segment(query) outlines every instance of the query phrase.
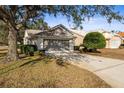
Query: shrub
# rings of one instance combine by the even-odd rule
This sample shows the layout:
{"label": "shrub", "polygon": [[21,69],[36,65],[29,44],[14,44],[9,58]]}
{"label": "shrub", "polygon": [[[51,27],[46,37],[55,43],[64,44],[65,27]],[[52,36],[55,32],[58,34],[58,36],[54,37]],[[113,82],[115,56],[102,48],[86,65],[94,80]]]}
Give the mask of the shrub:
{"label": "shrub", "polygon": [[122,44],[118,47],[121,49],[123,49],[124,48],[124,44]]}
{"label": "shrub", "polygon": [[35,51],[37,51],[38,50],[36,45],[22,45],[20,46],[21,52],[22,53],[23,53],[27,55],[33,56]]}
{"label": "shrub", "polygon": [[83,53],[83,49],[85,48],[82,43],[79,47],[80,54],[81,53]]}
{"label": "shrub", "polygon": [[45,50],[40,50],[39,53],[39,55],[44,56],[45,54]]}
{"label": "shrub", "polygon": [[61,66],[63,66],[64,61],[63,60],[62,58],[57,58],[56,63],[57,64]]}
{"label": "shrub", "polygon": [[91,32],[87,34],[84,39],[83,43],[84,47],[88,50],[92,50],[96,51],[96,49],[100,49],[105,47],[106,46],[106,42],[105,38],[101,33],[97,32]]}

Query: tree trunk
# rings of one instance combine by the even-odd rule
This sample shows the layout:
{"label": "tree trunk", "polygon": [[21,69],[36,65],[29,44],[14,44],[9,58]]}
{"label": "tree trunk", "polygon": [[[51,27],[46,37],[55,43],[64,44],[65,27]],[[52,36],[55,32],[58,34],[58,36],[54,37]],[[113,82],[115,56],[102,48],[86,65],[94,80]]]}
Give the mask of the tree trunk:
{"label": "tree trunk", "polygon": [[8,41],[8,51],[7,60],[10,61],[16,61],[18,59],[17,46],[17,31],[15,30],[9,30]]}

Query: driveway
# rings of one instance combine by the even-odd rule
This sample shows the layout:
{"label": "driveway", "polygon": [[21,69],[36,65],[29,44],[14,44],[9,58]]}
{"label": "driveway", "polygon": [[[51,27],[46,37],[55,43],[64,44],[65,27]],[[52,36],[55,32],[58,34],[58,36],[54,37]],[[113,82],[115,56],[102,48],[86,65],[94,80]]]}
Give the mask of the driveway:
{"label": "driveway", "polygon": [[82,68],[84,68],[94,73],[105,81],[113,87],[117,87],[121,88],[123,87],[124,89],[124,60],[115,59],[102,57],[97,56],[93,56],[85,54],[71,53],[58,53],[54,55],[63,57],[63,59],[67,60],[73,64],[74,65],[78,66]]}

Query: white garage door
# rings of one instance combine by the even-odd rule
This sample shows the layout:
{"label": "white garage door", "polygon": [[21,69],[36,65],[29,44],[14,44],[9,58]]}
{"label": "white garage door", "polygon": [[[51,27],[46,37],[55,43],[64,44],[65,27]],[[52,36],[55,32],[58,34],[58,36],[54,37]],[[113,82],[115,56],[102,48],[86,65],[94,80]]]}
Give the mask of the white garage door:
{"label": "white garage door", "polygon": [[121,40],[117,39],[115,40],[111,40],[110,43],[110,47],[113,48],[119,48],[120,44],[121,44]]}

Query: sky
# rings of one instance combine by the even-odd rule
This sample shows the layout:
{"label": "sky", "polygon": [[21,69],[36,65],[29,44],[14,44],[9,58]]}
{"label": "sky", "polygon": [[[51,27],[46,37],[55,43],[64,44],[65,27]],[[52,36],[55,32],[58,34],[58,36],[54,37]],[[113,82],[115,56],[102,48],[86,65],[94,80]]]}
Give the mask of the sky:
{"label": "sky", "polygon": [[[100,16],[96,15],[96,16],[92,18],[88,21],[89,20],[84,21],[82,25],[83,26],[83,30],[85,31],[89,31],[93,30],[102,29],[110,31],[112,30],[123,31],[124,33],[124,24],[123,24],[119,22],[114,20],[111,24],[108,23],[106,19],[102,16]],[[68,23],[67,19],[61,15],[57,16],[56,18],[52,16],[46,15],[45,19],[49,26],[52,27],[59,24],[63,24],[64,25],[68,28],[72,28],[72,24],[70,23]],[[124,6],[118,5],[119,6],[115,6],[115,10],[113,11],[119,11],[120,13],[120,14],[124,16]]]}

